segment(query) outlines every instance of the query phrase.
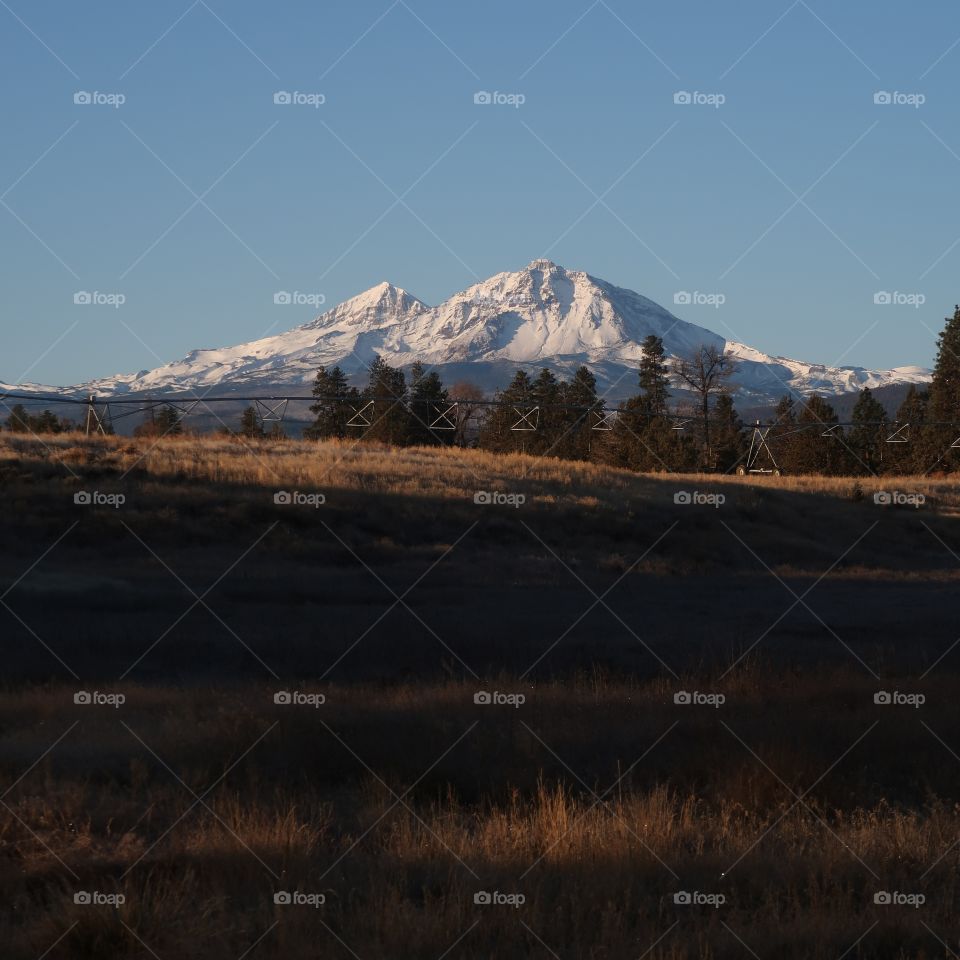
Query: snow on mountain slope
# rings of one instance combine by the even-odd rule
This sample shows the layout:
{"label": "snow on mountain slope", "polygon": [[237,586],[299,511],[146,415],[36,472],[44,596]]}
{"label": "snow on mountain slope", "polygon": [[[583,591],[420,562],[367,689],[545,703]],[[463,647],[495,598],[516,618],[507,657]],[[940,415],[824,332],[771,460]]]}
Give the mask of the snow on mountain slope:
{"label": "snow on mountain slope", "polygon": [[774,400],[787,391],[836,393],[889,384],[929,380],[929,371],[914,366],[879,372],[855,367],[828,367],[768,355],[680,319],[652,300],[579,271],[567,270],[547,260],[536,260],[520,271],[499,273],[431,307],[400,288],[383,282],[290,331],[231,347],[195,350],[181,360],[135,374],[99,379],[70,389],[106,396],[113,394],[224,389],[263,393],[271,388],[309,385],[318,366],[339,364],[346,372],[360,376],[376,353],[395,365],[406,366],[418,360],[438,368],[448,381],[468,377],[489,390],[503,384],[517,366],[548,366],[567,375],[582,363],[594,371],[600,388],[614,400],[635,390],[635,371],[644,337],[652,333],[662,337],[669,356],[687,355],[703,343],[728,350],[740,364],[734,382],[745,399],[762,403]]}

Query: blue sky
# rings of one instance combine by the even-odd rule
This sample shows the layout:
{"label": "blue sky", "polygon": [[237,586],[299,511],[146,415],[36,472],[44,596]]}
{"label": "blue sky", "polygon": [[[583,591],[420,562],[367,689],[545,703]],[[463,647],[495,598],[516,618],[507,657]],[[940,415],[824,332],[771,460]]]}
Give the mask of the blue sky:
{"label": "blue sky", "polygon": [[[677,291],[723,293],[723,307],[677,306],[678,315],[769,352],[814,361],[884,367],[932,362],[935,336],[957,299],[960,225],[954,213],[960,175],[960,118],[955,105],[960,52],[960,8],[950,3],[695,2],[661,3],[577,0],[468,3],[421,0],[326,2],[219,0],[93,3],[8,0],[0,3],[3,147],[0,153],[0,298],[5,334],[0,379],[64,383],[155,366],[193,349],[237,343],[304,323],[316,312],[311,306],[274,306],[277,290],[321,294],[330,306],[386,279],[433,304],[475,281],[543,256],[633,289],[671,308]],[[74,305],[78,290],[123,295],[123,305]],[[324,95],[323,105],[273,103],[276,91]],[[522,105],[473,103],[478,90],[524,97]],[[879,290],[924,297],[923,305],[873,303]],[[78,91],[123,95],[123,104],[73,102]],[[723,104],[673,102],[678,91],[723,96]],[[876,92],[900,93],[899,103],[875,104]]]}

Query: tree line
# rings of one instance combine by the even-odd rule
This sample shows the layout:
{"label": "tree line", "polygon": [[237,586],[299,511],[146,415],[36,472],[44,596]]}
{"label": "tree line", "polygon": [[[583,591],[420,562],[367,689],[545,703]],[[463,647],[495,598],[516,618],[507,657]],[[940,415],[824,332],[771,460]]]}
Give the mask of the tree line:
{"label": "tree line", "polygon": [[[437,373],[415,363],[410,378],[378,356],[370,366],[367,387],[354,388],[341,368],[319,369],[313,388],[315,421],[304,433],[310,439],[353,437],[399,445],[470,445],[500,453],[516,452],[609,464],[641,472],[702,470],[729,473],[746,462],[753,433],[738,414],[728,382],[736,371],[736,362],[720,349],[707,344],[670,363],[660,337],[651,334],[643,342],[637,373],[637,392],[619,404],[615,417],[606,418],[593,373],[583,365],[566,381],[545,367],[535,377],[521,368],[488,406],[477,386],[462,382],[447,390]],[[840,428],[837,412],[825,397],[784,395],[777,406],[766,440],[781,471],[797,474],[852,475],[920,473],[955,470],[960,466],[960,449],[950,447],[960,436],[960,428],[948,424],[960,420],[960,305],[939,335],[936,363],[929,388],[911,387],[893,419],[868,387],[860,391],[848,425]],[[671,405],[673,383],[683,388],[685,398]],[[772,467],[765,451],[758,458],[756,467]],[[456,409],[446,418],[440,416],[456,399]]]}
{"label": "tree line", "polygon": [[[370,366],[366,385],[358,389],[339,366],[319,368],[312,387],[314,421],[303,431],[306,439],[352,438],[401,446],[473,446],[499,453],[514,452],[607,464],[642,472],[702,470],[729,473],[745,463],[753,431],[739,416],[728,384],[737,367],[732,357],[712,345],[702,345],[688,356],[669,362],[661,338],[651,334],[643,342],[637,372],[636,393],[620,403],[614,416],[607,416],[591,370],[581,365],[566,381],[545,367],[535,377],[522,368],[489,402],[478,386],[462,381],[447,389],[437,373],[416,362],[407,374],[378,356]],[[861,389],[848,426],[840,428],[835,410],[826,398],[782,396],[766,439],[778,466],[783,472],[835,475],[901,474],[956,470],[960,464],[960,428],[950,423],[960,420],[960,309],[958,305],[938,338],[933,381],[925,389],[911,386],[893,419],[868,388]],[[33,416],[17,404],[6,421],[6,430],[16,433],[59,433],[75,430],[77,425],[46,410]],[[181,412],[168,406],[153,406],[134,435],[153,437],[183,433]],[[268,432],[254,406],[244,409],[238,430],[220,431],[249,439],[284,439],[286,433],[275,421]],[[683,388],[684,398],[671,405],[673,383]],[[755,466],[772,467],[764,450]]]}

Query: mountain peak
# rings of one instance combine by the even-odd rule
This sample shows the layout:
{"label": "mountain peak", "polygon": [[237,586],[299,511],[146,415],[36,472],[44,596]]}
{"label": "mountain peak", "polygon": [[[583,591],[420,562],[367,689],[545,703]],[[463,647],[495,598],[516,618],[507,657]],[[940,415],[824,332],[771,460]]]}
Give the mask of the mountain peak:
{"label": "mountain peak", "polygon": [[734,381],[744,401],[775,402],[783,393],[844,392],[891,383],[925,382],[929,372],[909,366],[890,371],[827,367],[769,355],[683,319],[645,296],[578,270],[569,270],[546,258],[537,258],[521,269],[497,274],[454,294],[434,308],[385,280],[332,308],[304,325],[257,341],[216,349],[191,352],[182,360],[136,376],[127,375],[83,384],[79,388],[102,395],[134,391],[205,389],[221,384],[237,388],[270,388],[311,382],[318,366],[341,365],[348,373],[362,375],[364,366],[378,354],[399,367],[418,361],[447,370],[450,377],[465,376],[489,390],[502,386],[517,366],[548,366],[565,376],[582,364],[591,368],[610,401],[627,395],[633,386],[645,336],[661,336],[669,358],[689,356],[705,344],[729,352],[739,363]]}

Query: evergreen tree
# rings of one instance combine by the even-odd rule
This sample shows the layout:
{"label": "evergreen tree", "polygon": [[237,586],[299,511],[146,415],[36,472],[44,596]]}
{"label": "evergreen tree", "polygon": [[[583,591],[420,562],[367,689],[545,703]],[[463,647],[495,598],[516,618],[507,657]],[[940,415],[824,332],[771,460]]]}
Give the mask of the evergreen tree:
{"label": "evergreen tree", "polygon": [[405,406],[407,392],[405,375],[402,370],[394,368],[378,355],[370,366],[368,384],[359,397],[361,404],[372,402],[374,407],[366,413],[372,424],[363,431],[363,438],[403,446],[408,440],[410,418]]}
{"label": "evergreen tree", "polygon": [[555,447],[561,439],[564,427],[566,411],[562,409],[561,392],[561,384],[553,373],[545,366],[531,384],[530,393],[531,404],[539,408],[537,415],[533,419],[537,424],[537,429],[527,435],[527,440],[524,446],[524,451],[537,455],[556,455]]}
{"label": "evergreen tree", "polygon": [[849,433],[848,442],[855,459],[855,471],[858,467],[860,472],[878,473],[883,465],[885,441],[889,433],[886,411],[880,402],[876,400],[869,388],[864,388],[860,393],[852,413],[852,426]]}
{"label": "evergreen tree", "polygon": [[161,437],[181,434],[183,431],[181,414],[177,409],[171,406],[163,406],[159,408],[152,406],[147,412],[143,422],[134,429],[134,437]]}
{"label": "evergreen tree", "polygon": [[953,316],[946,319],[944,328],[937,339],[938,348],[932,380],[929,389],[927,416],[929,423],[923,434],[925,442],[920,447],[920,457],[930,458],[930,469],[950,470],[958,468],[960,451],[949,446],[960,436],[960,428],[950,425],[950,421],[960,421],[960,306],[956,306]]}
{"label": "evergreen tree", "polygon": [[561,405],[562,432],[553,449],[553,454],[564,459],[588,460],[593,458],[596,438],[602,437],[604,431],[595,431],[592,426],[600,420],[603,404],[597,397],[595,376],[587,367],[581,366],[575,372],[571,382],[561,384],[559,398]]}
{"label": "evergreen tree", "polygon": [[261,439],[264,435],[255,406],[248,406],[243,412],[241,419],[241,423],[239,435],[250,439]]}
{"label": "evergreen tree", "polygon": [[[822,436],[839,421],[833,408],[825,398],[815,395],[804,401],[796,421],[797,430],[784,452],[784,460],[780,465],[793,474],[815,473],[825,475],[836,475],[849,469],[849,453],[841,436]],[[779,453],[775,453],[779,461]]]}
{"label": "evergreen tree", "polygon": [[[531,401],[532,382],[526,371],[520,369],[506,388],[495,393],[495,404],[487,408],[480,427],[479,444],[483,449],[499,452],[512,452],[523,449],[525,438],[530,437],[530,431],[513,430],[514,425],[526,426],[526,422],[521,422],[522,416],[534,405]],[[531,415],[530,422],[535,423],[537,418]]]}
{"label": "evergreen tree", "polygon": [[717,399],[713,413],[714,423],[713,440],[718,470],[725,473],[733,471],[743,460],[748,448],[743,423],[736,410],[732,395],[723,392]]}
{"label": "evergreen tree", "polygon": [[885,444],[885,461],[889,472],[904,474],[925,472],[935,463],[942,451],[937,449],[936,438],[930,437],[926,424],[928,415],[929,393],[927,389],[919,390],[911,384],[903,401],[897,411],[895,423],[890,428],[890,436],[897,435],[897,440]]}
{"label": "evergreen tree", "polygon": [[639,369],[640,402],[638,406],[639,412],[648,417],[666,416],[668,412],[669,388],[669,370],[662,338],[652,334],[644,338]]}
{"label": "evergreen tree", "polygon": [[418,361],[411,369],[411,382],[408,407],[410,414],[408,442],[413,444],[424,445],[448,444],[453,442],[455,430],[430,428],[449,407],[449,396],[437,372],[433,371],[426,373],[422,364]]}
{"label": "evergreen tree", "polygon": [[355,387],[349,386],[347,376],[338,365],[328,371],[321,365],[316,374],[312,390],[314,401],[309,409],[315,416],[315,422],[304,430],[304,438],[316,440],[331,438],[342,439],[347,436],[350,429],[347,425],[359,405],[359,395]]}
{"label": "evergreen tree", "polygon": [[21,433],[26,433],[31,431],[30,418],[25,408],[22,404],[17,404],[11,409],[11,413],[6,422],[6,427],[10,432]]}

